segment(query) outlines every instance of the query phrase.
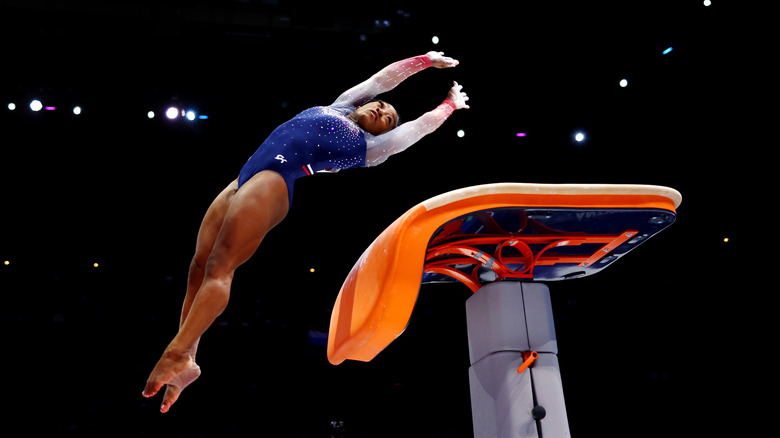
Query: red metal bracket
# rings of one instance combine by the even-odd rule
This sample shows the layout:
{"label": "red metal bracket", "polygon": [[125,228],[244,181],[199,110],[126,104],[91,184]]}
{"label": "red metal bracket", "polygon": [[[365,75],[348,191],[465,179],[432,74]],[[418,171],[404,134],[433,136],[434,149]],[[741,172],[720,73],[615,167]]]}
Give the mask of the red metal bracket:
{"label": "red metal bracket", "polygon": [[[426,257],[425,272],[443,274],[462,282],[475,292],[481,287],[478,277],[480,267],[485,267],[494,271],[498,279],[509,278],[520,278],[533,279],[533,270],[535,266],[561,264],[566,263],[584,267],[593,265],[616,248],[637,234],[636,230],[629,230],[616,235],[546,234],[465,235],[459,236],[455,239],[447,239],[429,248]],[[555,254],[551,250],[555,248],[587,245],[604,244],[599,249],[591,253],[575,255],[565,255]],[[503,250],[510,247],[520,252],[519,256],[503,256]],[[496,246],[493,255],[489,254],[477,247],[487,245]],[[459,266],[474,266],[470,276],[455,267]],[[534,254],[532,246],[546,245]],[[517,269],[510,269],[508,265],[521,266]]]}
{"label": "red metal bracket", "polygon": [[612,241],[607,244],[585,261],[579,264],[578,266],[585,267],[589,266],[595,263],[607,254],[638,233],[635,231],[626,231]]}

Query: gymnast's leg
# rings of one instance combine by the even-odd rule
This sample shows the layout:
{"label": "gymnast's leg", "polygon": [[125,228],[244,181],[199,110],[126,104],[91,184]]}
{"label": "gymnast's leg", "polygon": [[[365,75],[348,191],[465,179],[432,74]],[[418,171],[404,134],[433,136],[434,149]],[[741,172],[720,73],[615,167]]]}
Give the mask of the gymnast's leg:
{"label": "gymnast's leg", "polygon": [[[229,198],[223,220],[205,263],[201,283],[194,297],[186,297],[182,314],[183,320],[178,333],[168,346],[149,377],[143,393],[145,397],[153,397],[164,385],[168,385],[161,409],[162,413],[167,412],[180,395],[181,390],[198,377],[200,372],[193,360],[200,337],[227,306],[234,270],[252,256],[268,231],[280,222],[286,216],[289,207],[286,183],[279,173],[264,171],[254,176]],[[193,286],[198,277],[196,269],[191,272]],[[204,242],[209,241],[204,234]]]}
{"label": "gymnast's leg", "polygon": [[216,197],[208,209],[203,219],[197,236],[195,252],[189,268],[187,287],[180,320],[180,327],[184,324],[192,304],[204,278],[206,263],[211,252],[231,201],[238,188],[238,180],[234,180]]}
{"label": "gymnast's leg", "polygon": [[[181,314],[179,327],[184,324],[192,304],[203,281],[207,259],[212,250],[232,197],[238,189],[238,180],[234,180],[216,197],[209,207],[203,219],[197,236],[195,254],[191,262],[188,275],[187,288]],[[174,402],[183,389],[199,377],[201,373],[200,368],[195,361],[199,339],[194,344],[191,354],[192,362],[190,368],[179,374],[167,383],[163,406],[165,406],[165,401]]]}

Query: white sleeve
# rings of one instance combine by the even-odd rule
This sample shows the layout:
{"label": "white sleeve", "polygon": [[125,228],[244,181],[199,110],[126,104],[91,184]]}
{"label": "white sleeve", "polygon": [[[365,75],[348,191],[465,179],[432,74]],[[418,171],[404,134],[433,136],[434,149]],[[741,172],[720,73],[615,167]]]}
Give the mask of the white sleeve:
{"label": "white sleeve", "polygon": [[358,106],[365,104],[376,96],[391,90],[403,81],[414,74],[427,68],[432,65],[430,58],[426,55],[422,55],[395,62],[387,66],[375,74],[365,81],[351,88],[340,95],[331,106],[343,106],[347,105]]}
{"label": "white sleeve", "polygon": [[375,166],[383,162],[390,156],[406,149],[418,141],[423,137],[435,131],[456,109],[454,102],[448,98],[433,110],[426,113],[415,120],[405,123],[384,134],[376,136],[366,134],[367,149],[366,154],[366,166]]}

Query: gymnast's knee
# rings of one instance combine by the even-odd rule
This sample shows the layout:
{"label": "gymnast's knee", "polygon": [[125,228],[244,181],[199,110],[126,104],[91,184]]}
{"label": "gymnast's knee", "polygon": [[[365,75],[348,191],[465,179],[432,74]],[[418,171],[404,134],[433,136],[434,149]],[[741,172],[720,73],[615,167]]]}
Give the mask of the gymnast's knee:
{"label": "gymnast's knee", "polygon": [[229,287],[233,277],[235,270],[226,259],[218,254],[212,253],[208,258],[202,268],[204,271],[204,279],[220,282]]}
{"label": "gymnast's knee", "polygon": [[196,273],[201,273],[204,271],[206,264],[206,258],[200,257],[196,254],[192,259],[189,268],[191,274]]}

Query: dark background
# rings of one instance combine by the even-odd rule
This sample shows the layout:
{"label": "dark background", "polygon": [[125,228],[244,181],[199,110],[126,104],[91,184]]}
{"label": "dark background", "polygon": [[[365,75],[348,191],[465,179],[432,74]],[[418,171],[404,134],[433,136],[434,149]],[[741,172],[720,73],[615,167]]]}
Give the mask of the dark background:
{"label": "dark background", "polygon": [[[336,2],[279,0],[167,1],[0,1],[0,260],[0,311],[4,404],[0,437],[42,432],[48,436],[250,436],[331,437],[331,421],[343,421],[346,436],[472,437],[464,302],[471,292],[463,285],[424,285],[408,330],[373,362],[329,365],[320,337],[328,328],[331,307],[348,272],[363,250],[388,224],[417,203],[448,190],[494,182],[657,184],[673,187],[684,195],[677,222],[602,274],[574,281],[551,283],[562,375],[572,436],[758,436],[768,422],[773,284],[768,252],[771,247],[770,145],[767,103],[773,78],[764,67],[774,52],[760,47],[768,42],[763,8],[716,0],[707,8],[699,1],[605,2]],[[462,62],[456,69],[422,71],[385,96],[407,121],[438,105],[455,79],[470,96],[471,110],[457,112],[437,131],[379,167],[299,179],[290,213],[237,273],[228,309],[204,336],[198,358],[204,373],[166,416],[157,412],[161,397],[149,400],[140,397],[146,378],[175,331],[199,223],[212,198],[235,177],[247,158],[275,126],[307,107],[330,103],[342,92],[393,61],[439,49]],[[162,113],[171,104],[209,115],[209,120],[166,120]],[[34,97],[57,110],[32,113],[27,105]],[[584,143],[572,140],[578,130],[586,134]],[[69,111],[76,104],[84,109],[79,117]]]}

